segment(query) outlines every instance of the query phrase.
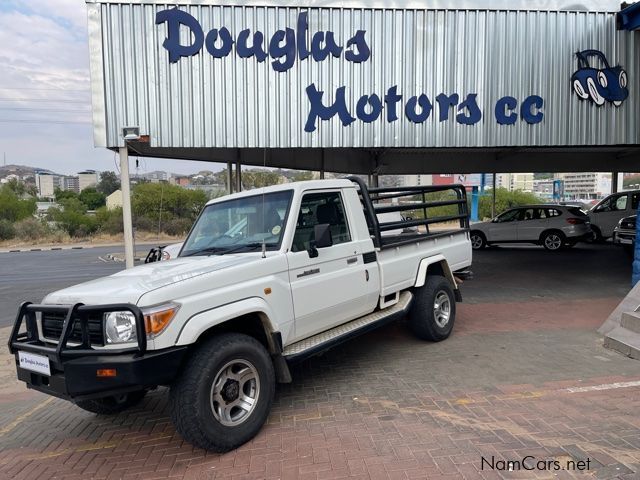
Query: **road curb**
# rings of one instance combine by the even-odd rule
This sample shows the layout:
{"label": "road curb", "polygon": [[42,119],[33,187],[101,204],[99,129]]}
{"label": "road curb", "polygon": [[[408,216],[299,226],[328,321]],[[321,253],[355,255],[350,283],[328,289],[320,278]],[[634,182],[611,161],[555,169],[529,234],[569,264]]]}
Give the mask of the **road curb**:
{"label": "road curb", "polygon": [[9,253],[32,252],[48,251],[59,250],[68,250],[89,249],[99,247],[99,245],[91,246],[76,246],[54,247],[27,248],[21,249],[0,249],[0,253]]}

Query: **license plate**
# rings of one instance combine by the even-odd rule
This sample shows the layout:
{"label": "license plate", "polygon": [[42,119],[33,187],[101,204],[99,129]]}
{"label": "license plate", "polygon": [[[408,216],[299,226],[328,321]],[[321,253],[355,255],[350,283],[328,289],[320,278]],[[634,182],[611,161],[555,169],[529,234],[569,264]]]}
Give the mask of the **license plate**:
{"label": "license plate", "polygon": [[49,376],[51,375],[50,370],[49,358],[45,356],[20,351],[18,352],[19,360],[19,364],[21,368],[29,370],[38,373]]}

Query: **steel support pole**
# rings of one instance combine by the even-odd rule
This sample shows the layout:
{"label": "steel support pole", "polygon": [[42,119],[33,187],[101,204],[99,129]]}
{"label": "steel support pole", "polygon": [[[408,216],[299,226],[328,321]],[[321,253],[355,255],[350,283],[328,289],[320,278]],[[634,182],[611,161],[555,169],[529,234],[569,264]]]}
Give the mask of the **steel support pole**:
{"label": "steel support pole", "polygon": [[236,163],[236,192],[241,192],[242,190],[241,166],[239,159]]}
{"label": "steel support pole", "polygon": [[618,172],[612,172],[611,175],[612,175],[611,182],[611,193],[617,193],[619,188],[618,181]]}
{"label": "steel support pole", "polygon": [[321,162],[320,179],[324,179],[325,177],[325,150],[324,147],[321,151]]}
{"label": "steel support pole", "polygon": [[492,214],[492,218],[495,218],[496,214],[496,187],[497,177],[496,173],[492,173],[493,176],[492,180],[493,184],[492,193],[492,211],[491,209]]}
{"label": "steel support pole", "polygon": [[233,189],[232,170],[232,162],[227,162],[227,191],[229,194],[233,193]]}
{"label": "steel support pole", "polygon": [[130,182],[128,151],[128,147],[119,147],[121,185],[124,235],[125,259],[125,267],[128,269],[134,267],[134,244],[131,205]]}

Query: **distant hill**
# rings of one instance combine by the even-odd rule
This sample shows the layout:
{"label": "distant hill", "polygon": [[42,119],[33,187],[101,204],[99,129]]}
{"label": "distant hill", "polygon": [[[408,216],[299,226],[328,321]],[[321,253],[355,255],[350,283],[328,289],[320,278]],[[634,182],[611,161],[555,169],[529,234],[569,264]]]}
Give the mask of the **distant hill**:
{"label": "distant hill", "polygon": [[11,164],[13,165],[0,166],[0,179],[12,174],[20,176],[20,177],[32,175],[35,175],[35,172],[56,173],[47,169],[35,167],[20,165],[15,165]]}

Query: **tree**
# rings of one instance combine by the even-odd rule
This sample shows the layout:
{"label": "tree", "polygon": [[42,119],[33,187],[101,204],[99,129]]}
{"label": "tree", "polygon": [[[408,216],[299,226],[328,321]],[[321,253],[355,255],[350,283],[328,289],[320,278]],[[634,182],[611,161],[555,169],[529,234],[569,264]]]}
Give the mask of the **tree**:
{"label": "tree", "polygon": [[72,198],[77,199],[79,195],[75,192],[71,190],[63,190],[57,187],[54,191],[55,200],[59,203],[63,200]]}
{"label": "tree", "polygon": [[207,201],[207,194],[200,190],[188,190],[178,186],[161,183],[147,183],[136,185],[133,190],[132,203],[133,216],[140,217],[145,217],[155,222],[160,220],[165,221],[175,218],[185,218],[192,223]]}
{"label": "tree", "polygon": [[106,198],[105,194],[97,191],[96,188],[88,187],[79,193],[78,199],[86,206],[88,210],[95,210],[100,207],[104,206],[106,203]]}
{"label": "tree", "polygon": [[292,179],[294,182],[312,180],[314,179],[314,172],[312,171],[298,171],[293,174]]}
{"label": "tree", "polygon": [[282,176],[275,171],[253,169],[251,170],[246,170],[241,172],[241,178],[243,189],[247,190],[248,189],[261,188],[281,183]]}
{"label": "tree", "polygon": [[3,185],[0,189],[0,220],[4,219],[13,222],[33,216],[36,211],[36,201],[34,198],[28,199],[21,199],[13,189],[11,185]]}
{"label": "tree", "polygon": [[[504,188],[496,188],[496,202],[495,213],[498,214],[510,208],[522,205],[544,203],[541,199],[534,194],[529,192],[525,192],[520,190],[510,191]],[[480,197],[479,204],[479,218],[484,219],[491,218],[492,192],[488,191],[484,195]]]}
{"label": "tree", "polygon": [[86,215],[87,206],[77,198],[72,197],[68,198],[63,198],[60,202],[61,208],[50,208],[47,213],[47,218],[57,223],[59,227],[68,233],[71,237],[83,237],[96,231],[98,227],[98,223],[95,217]]}
{"label": "tree", "polygon": [[105,171],[100,174],[100,180],[97,185],[96,188],[97,191],[107,196],[120,188],[120,182],[115,172],[111,171]]}

